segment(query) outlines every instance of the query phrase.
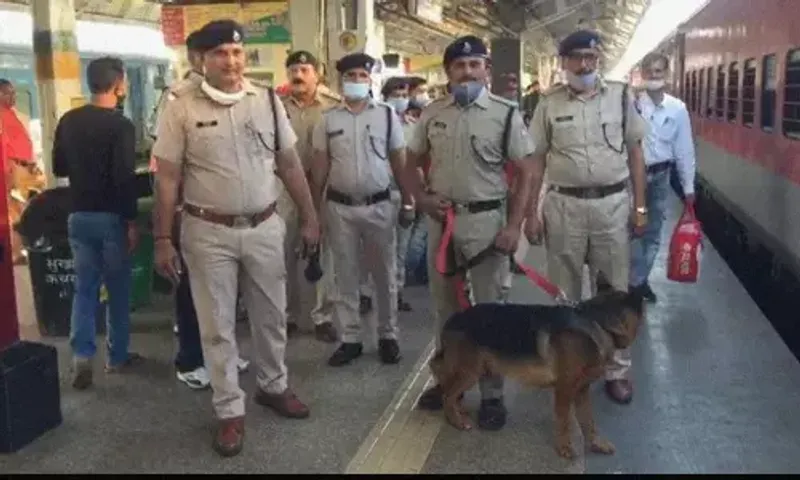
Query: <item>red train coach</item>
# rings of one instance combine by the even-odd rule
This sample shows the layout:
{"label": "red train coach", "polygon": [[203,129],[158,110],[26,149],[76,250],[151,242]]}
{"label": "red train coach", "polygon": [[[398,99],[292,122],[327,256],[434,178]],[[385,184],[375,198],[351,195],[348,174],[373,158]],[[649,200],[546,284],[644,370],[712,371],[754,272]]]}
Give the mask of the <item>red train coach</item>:
{"label": "red train coach", "polygon": [[755,237],[795,272],[800,272],[800,192],[800,29],[792,12],[800,3],[796,0],[711,0],[708,4],[656,49],[671,56],[673,71],[673,89],[685,102],[691,113],[696,137],[699,186],[748,229],[749,236]]}

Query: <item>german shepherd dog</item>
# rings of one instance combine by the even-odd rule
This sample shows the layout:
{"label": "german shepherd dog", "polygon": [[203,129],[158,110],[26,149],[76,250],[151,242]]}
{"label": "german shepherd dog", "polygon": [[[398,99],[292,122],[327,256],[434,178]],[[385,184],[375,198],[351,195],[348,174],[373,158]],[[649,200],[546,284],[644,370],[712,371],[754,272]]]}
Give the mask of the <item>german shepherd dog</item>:
{"label": "german shepherd dog", "polygon": [[644,315],[643,297],[637,292],[610,291],[573,306],[555,306],[508,304],[478,304],[451,316],[444,325],[441,337],[441,347],[430,361],[430,367],[443,392],[444,413],[449,423],[461,430],[472,429],[461,403],[462,394],[472,387],[482,375],[489,373],[509,377],[525,385],[542,388],[553,387],[556,425],[556,451],[562,457],[573,458],[575,453],[571,445],[569,428],[571,408],[574,403],[586,446],[595,453],[614,454],[615,448],[613,444],[597,435],[591,410],[589,388],[591,382],[601,376],[615,349],[626,348],[632,344]]}

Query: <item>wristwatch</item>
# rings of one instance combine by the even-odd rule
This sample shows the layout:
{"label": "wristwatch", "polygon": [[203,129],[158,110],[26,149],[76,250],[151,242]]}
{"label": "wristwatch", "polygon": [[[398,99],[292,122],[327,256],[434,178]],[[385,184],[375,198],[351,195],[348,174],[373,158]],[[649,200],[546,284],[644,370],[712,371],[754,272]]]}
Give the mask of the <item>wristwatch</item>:
{"label": "wristwatch", "polygon": [[635,212],[640,215],[647,215],[648,211],[649,210],[645,207],[636,207]]}

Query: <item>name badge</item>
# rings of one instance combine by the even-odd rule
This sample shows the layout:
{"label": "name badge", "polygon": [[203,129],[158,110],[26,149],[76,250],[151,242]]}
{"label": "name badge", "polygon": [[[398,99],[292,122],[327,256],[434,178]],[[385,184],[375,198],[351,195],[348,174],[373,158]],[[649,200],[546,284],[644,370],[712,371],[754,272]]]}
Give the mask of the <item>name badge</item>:
{"label": "name badge", "polygon": [[328,138],[333,138],[344,134],[344,129],[340,129],[335,131],[329,132],[327,134]]}
{"label": "name badge", "polygon": [[571,121],[574,119],[574,116],[570,115],[568,116],[560,116],[555,118],[555,122],[559,123]]}
{"label": "name badge", "polygon": [[206,122],[201,121],[196,123],[196,128],[204,128],[213,127],[218,125],[218,123],[215,119],[211,121],[204,121]]}

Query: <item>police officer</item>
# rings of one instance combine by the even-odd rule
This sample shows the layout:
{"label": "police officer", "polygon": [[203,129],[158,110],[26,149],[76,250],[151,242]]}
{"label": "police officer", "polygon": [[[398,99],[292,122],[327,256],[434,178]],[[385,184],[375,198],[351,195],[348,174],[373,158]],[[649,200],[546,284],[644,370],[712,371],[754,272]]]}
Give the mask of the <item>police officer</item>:
{"label": "police officer", "polygon": [[[320,257],[325,277],[314,284],[308,282],[303,273],[305,262],[298,261],[302,247],[299,218],[296,208],[285,188],[278,200],[278,212],[285,220],[287,227],[285,247],[287,274],[287,318],[290,334],[298,328],[298,322],[313,322],[315,335],[318,340],[329,343],[335,342],[338,337],[332,322],[333,299],[331,298],[333,287],[333,274],[332,259],[326,244],[320,253]],[[291,83],[291,93],[282,99],[293,128],[298,137],[296,147],[307,176],[311,165],[312,149],[311,142],[314,125],[319,122],[323,112],[340,103],[340,98],[328,90],[319,88],[318,60],[307,51],[295,51],[288,56],[286,62],[287,76]]]}
{"label": "police officer", "polygon": [[242,450],[244,431],[244,393],[239,385],[237,371],[238,348],[235,333],[235,312],[239,278],[248,312],[259,312],[250,318],[257,387],[255,401],[286,417],[306,418],[310,411],[289,389],[284,355],[286,343],[285,296],[284,221],[274,213],[279,191],[276,184],[282,180],[301,213],[303,242],[310,248],[317,246],[319,235],[317,219],[300,160],[294,147],[297,139],[279,99],[270,91],[256,87],[243,77],[245,62],[243,27],[231,20],[219,20],[205,25],[198,35],[198,48],[202,51],[206,78],[200,85],[182,92],[165,107],[153,153],[158,163],[155,222],[156,266],[160,274],[176,280],[182,269],[171,239],[173,215],[179,186],[183,181],[184,193],[181,244],[190,277],[199,321],[202,344],[213,392],[212,401],[219,423],[213,445],[219,454],[232,457]]}
{"label": "police officer", "polygon": [[[358,53],[342,57],[335,66],[341,75],[344,103],[326,112],[314,131],[313,143],[315,154],[312,170],[312,189],[317,207],[325,210],[326,236],[334,256],[334,265],[338,291],[335,314],[341,333],[341,345],[329,359],[329,366],[342,366],[362,355],[361,324],[359,309],[360,248],[365,248],[366,262],[375,285],[378,315],[379,353],[381,361],[387,364],[397,363],[401,359],[397,339],[396,236],[395,227],[398,215],[396,204],[390,200],[392,176],[399,180],[401,193],[407,191],[401,176],[405,159],[405,141],[400,121],[390,106],[370,98],[371,71],[375,62],[369,55]],[[407,195],[402,193],[402,205],[411,205]],[[323,208],[323,193],[326,201]]]}
{"label": "police officer", "polygon": [[[420,207],[428,216],[428,264],[431,293],[436,314],[437,341],[441,324],[459,308],[452,282],[435,271],[435,260],[443,229],[442,222],[445,211],[451,208],[456,212],[452,246],[458,263],[463,265],[492,248],[497,250],[469,269],[471,288],[476,303],[502,302],[502,286],[509,269],[509,256],[517,247],[531,184],[533,143],[514,104],[487,91],[486,82],[489,75],[487,46],[477,37],[465,35],[448,46],[444,53],[443,66],[448,77],[451,94],[434,101],[425,108],[409,143],[406,176],[412,184],[412,194]],[[479,384],[482,396],[478,425],[485,429],[498,429],[504,426],[507,412],[503,400],[503,377],[483,377]],[[438,409],[442,406],[441,388],[436,386],[423,393],[419,406],[428,409]],[[506,161],[513,161],[518,171],[517,186],[509,202],[504,167]],[[423,192],[418,170],[424,168],[426,156],[430,156],[429,191]],[[508,142],[504,143],[504,132],[508,121]]]}
{"label": "police officer", "polygon": [[[627,291],[629,276],[629,245],[632,225],[635,234],[640,234],[647,223],[647,210],[645,206],[645,170],[641,142],[646,133],[646,124],[638,111],[632,94],[624,83],[604,79],[597,74],[600,37],[593,31],[578,31],[565,38],[559,47],[566,82],[554,86],[545,93],[535,111],[529,128],[536,144],[535,164],[537,168],[536,182],[525,228],[526,235],[531,242],[538,241],[543,225],[536,214],[542,175],[546,166],[549,187],[542,206],[549,277],[573,300],[581,300],[583,264],[588,263],[591,271],[601,276],[616,290]],[[632,391],[626,368],[630,365],[629,351],[619,350],[606,371],[606,389],[611,398],[622,403],[630,402]],[[629,189],[629,178],[632,189],[633,209]]]}

